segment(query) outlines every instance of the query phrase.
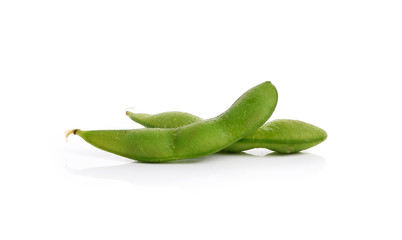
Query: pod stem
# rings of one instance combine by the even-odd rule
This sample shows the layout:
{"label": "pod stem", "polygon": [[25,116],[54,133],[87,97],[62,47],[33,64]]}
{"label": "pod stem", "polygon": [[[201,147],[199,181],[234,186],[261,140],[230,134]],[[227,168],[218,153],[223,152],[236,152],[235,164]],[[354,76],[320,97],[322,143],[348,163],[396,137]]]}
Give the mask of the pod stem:
{"label": "pod stem", "polygon": [[129,115],[129,113],[132,113],[128,110],[132,110],[135,108],[131,107],[129,107],[125,109],[126,116],[127,115]]}
{"label": "pod stem", "polygon": [[67,142],[69,135],[73,134],[76,135],[76,134],[79,129],[74,129],[70,130],[67,130],[65,133],[66,142]]}

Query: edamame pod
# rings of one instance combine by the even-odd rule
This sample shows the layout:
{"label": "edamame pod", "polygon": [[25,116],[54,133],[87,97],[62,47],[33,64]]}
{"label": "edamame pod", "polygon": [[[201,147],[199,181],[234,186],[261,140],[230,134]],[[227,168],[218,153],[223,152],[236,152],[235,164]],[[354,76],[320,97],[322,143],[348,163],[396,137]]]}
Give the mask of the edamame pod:
{"label": "edamame pod", "polygon": [[265,82],[250,89],[234,102],[230,108],[220,115],[214,118],[200,121],[184,126],[176,128],[151,128],[127,130],[103,130],[85,131],[77,129],[68,131],[65,135],[75,134],[80,136],[86,141],[96,147],[115,154],[129,158],[145,162],[165,162],[173,160],[199,157],[214,153],[223,149],[231,145],[247,135],[253,132],[263,125],[273,112],[276,106],[278,97],[276,89],[270,82]]}
{"label": "edamame pod", "polygon": [[[227,147],[222,151],[233,152],[239,152],[255,148],[266,148],[281,153],[292,153],[301,151],[315,146],[324,141],[327,137],[326,132],[322,129],[311,124],[296,120],[283,119],[279,119],[267,123],[251,134],[243,138],[237,142]],[[153,115],[147,114],[140,114],[127,111],[126,114],[134,121],[146,127],[155,128],[155,127],[166,128],[174,128],[197,122],[203,119],[191,114],[182,112],[167,112]]]}

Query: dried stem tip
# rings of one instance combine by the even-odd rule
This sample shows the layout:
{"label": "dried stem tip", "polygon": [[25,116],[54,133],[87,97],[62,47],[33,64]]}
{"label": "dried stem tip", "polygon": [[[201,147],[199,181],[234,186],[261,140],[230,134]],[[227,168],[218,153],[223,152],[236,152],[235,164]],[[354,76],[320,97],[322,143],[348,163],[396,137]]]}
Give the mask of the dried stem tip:
{"label": "dried stem tip", "polygon": [[66,141],[66,143],[70,134],[74,134],[74,136],[79,129],[71,129],[73,130],[69,130],[65,132]]}

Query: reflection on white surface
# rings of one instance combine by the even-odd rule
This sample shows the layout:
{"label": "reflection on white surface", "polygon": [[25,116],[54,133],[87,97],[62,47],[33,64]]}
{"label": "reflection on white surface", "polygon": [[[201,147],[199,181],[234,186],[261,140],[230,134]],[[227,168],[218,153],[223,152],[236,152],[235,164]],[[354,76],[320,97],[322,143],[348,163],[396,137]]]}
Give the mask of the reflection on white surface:
{"label": "reflection on white surface", "polygon": [[[314,176],[325,168],[326,163],[323,157],[315,154],[307,153],[301,153],[285,155],[274,153],[267,154],[267,150],[256,149],[245,153],[234,154],[224,153],[219,153],[204,157],[199,158],[176,161],[163,164],[154,164],[142,163],[134,161],[118,165],[90,167],[82,167],[82,163],[75,160],[67,160],[66,168],[74,174],[106,179],[122,180],[136,185],[153,186],[164,186],[183,187],[200,185],[212,181],[217,184],[222,183],[230,183],[243,182],[246,177],[248,181],[252,180],[261,181],[283,180],[303,177]],[[95,161],[101,162],[99,158]]]}

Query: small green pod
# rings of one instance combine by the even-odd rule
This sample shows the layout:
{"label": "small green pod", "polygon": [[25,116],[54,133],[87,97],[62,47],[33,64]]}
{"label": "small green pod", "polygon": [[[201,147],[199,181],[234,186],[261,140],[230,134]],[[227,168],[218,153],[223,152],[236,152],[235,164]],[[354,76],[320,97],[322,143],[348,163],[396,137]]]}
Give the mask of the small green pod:
{"label": "small green pod", "polygon": [[214,153],[228,147],[242,138],[258,129],[272,114],[276,106],[278,97],[276,89],[270,82],[265,82],[250,89],[234,102],[230,108],[218,116],[214,118],[199,121],[191,124],[176,128],[151,128],[127,130],[102,130],[86,131],[75,129],[68,131],[65,135],[75,134],[81,137],[86,141],[96,147],[115,154],[129,158],[145,162],[165,162],[173,160],[199,157]]}
{"label": "small green pod", "polygon": [[[239,152],[255,148],[264,148],[281,153],[295,153],[315,146],[324,141],[327,137],[327,133],[322,129],[311,124],[296,120],[282,119],[278,119],[265,124],[254,132],[235,143],[227,147],[222,151],[231,152]],[[182,112],[167,112],[153,115],[147,114],[140,114],[127,111],[126,114],[134,121],[141,124],[146,127],[155,128],[155,127],[174,128],[200,121],[203,119],[191,114]]]}

